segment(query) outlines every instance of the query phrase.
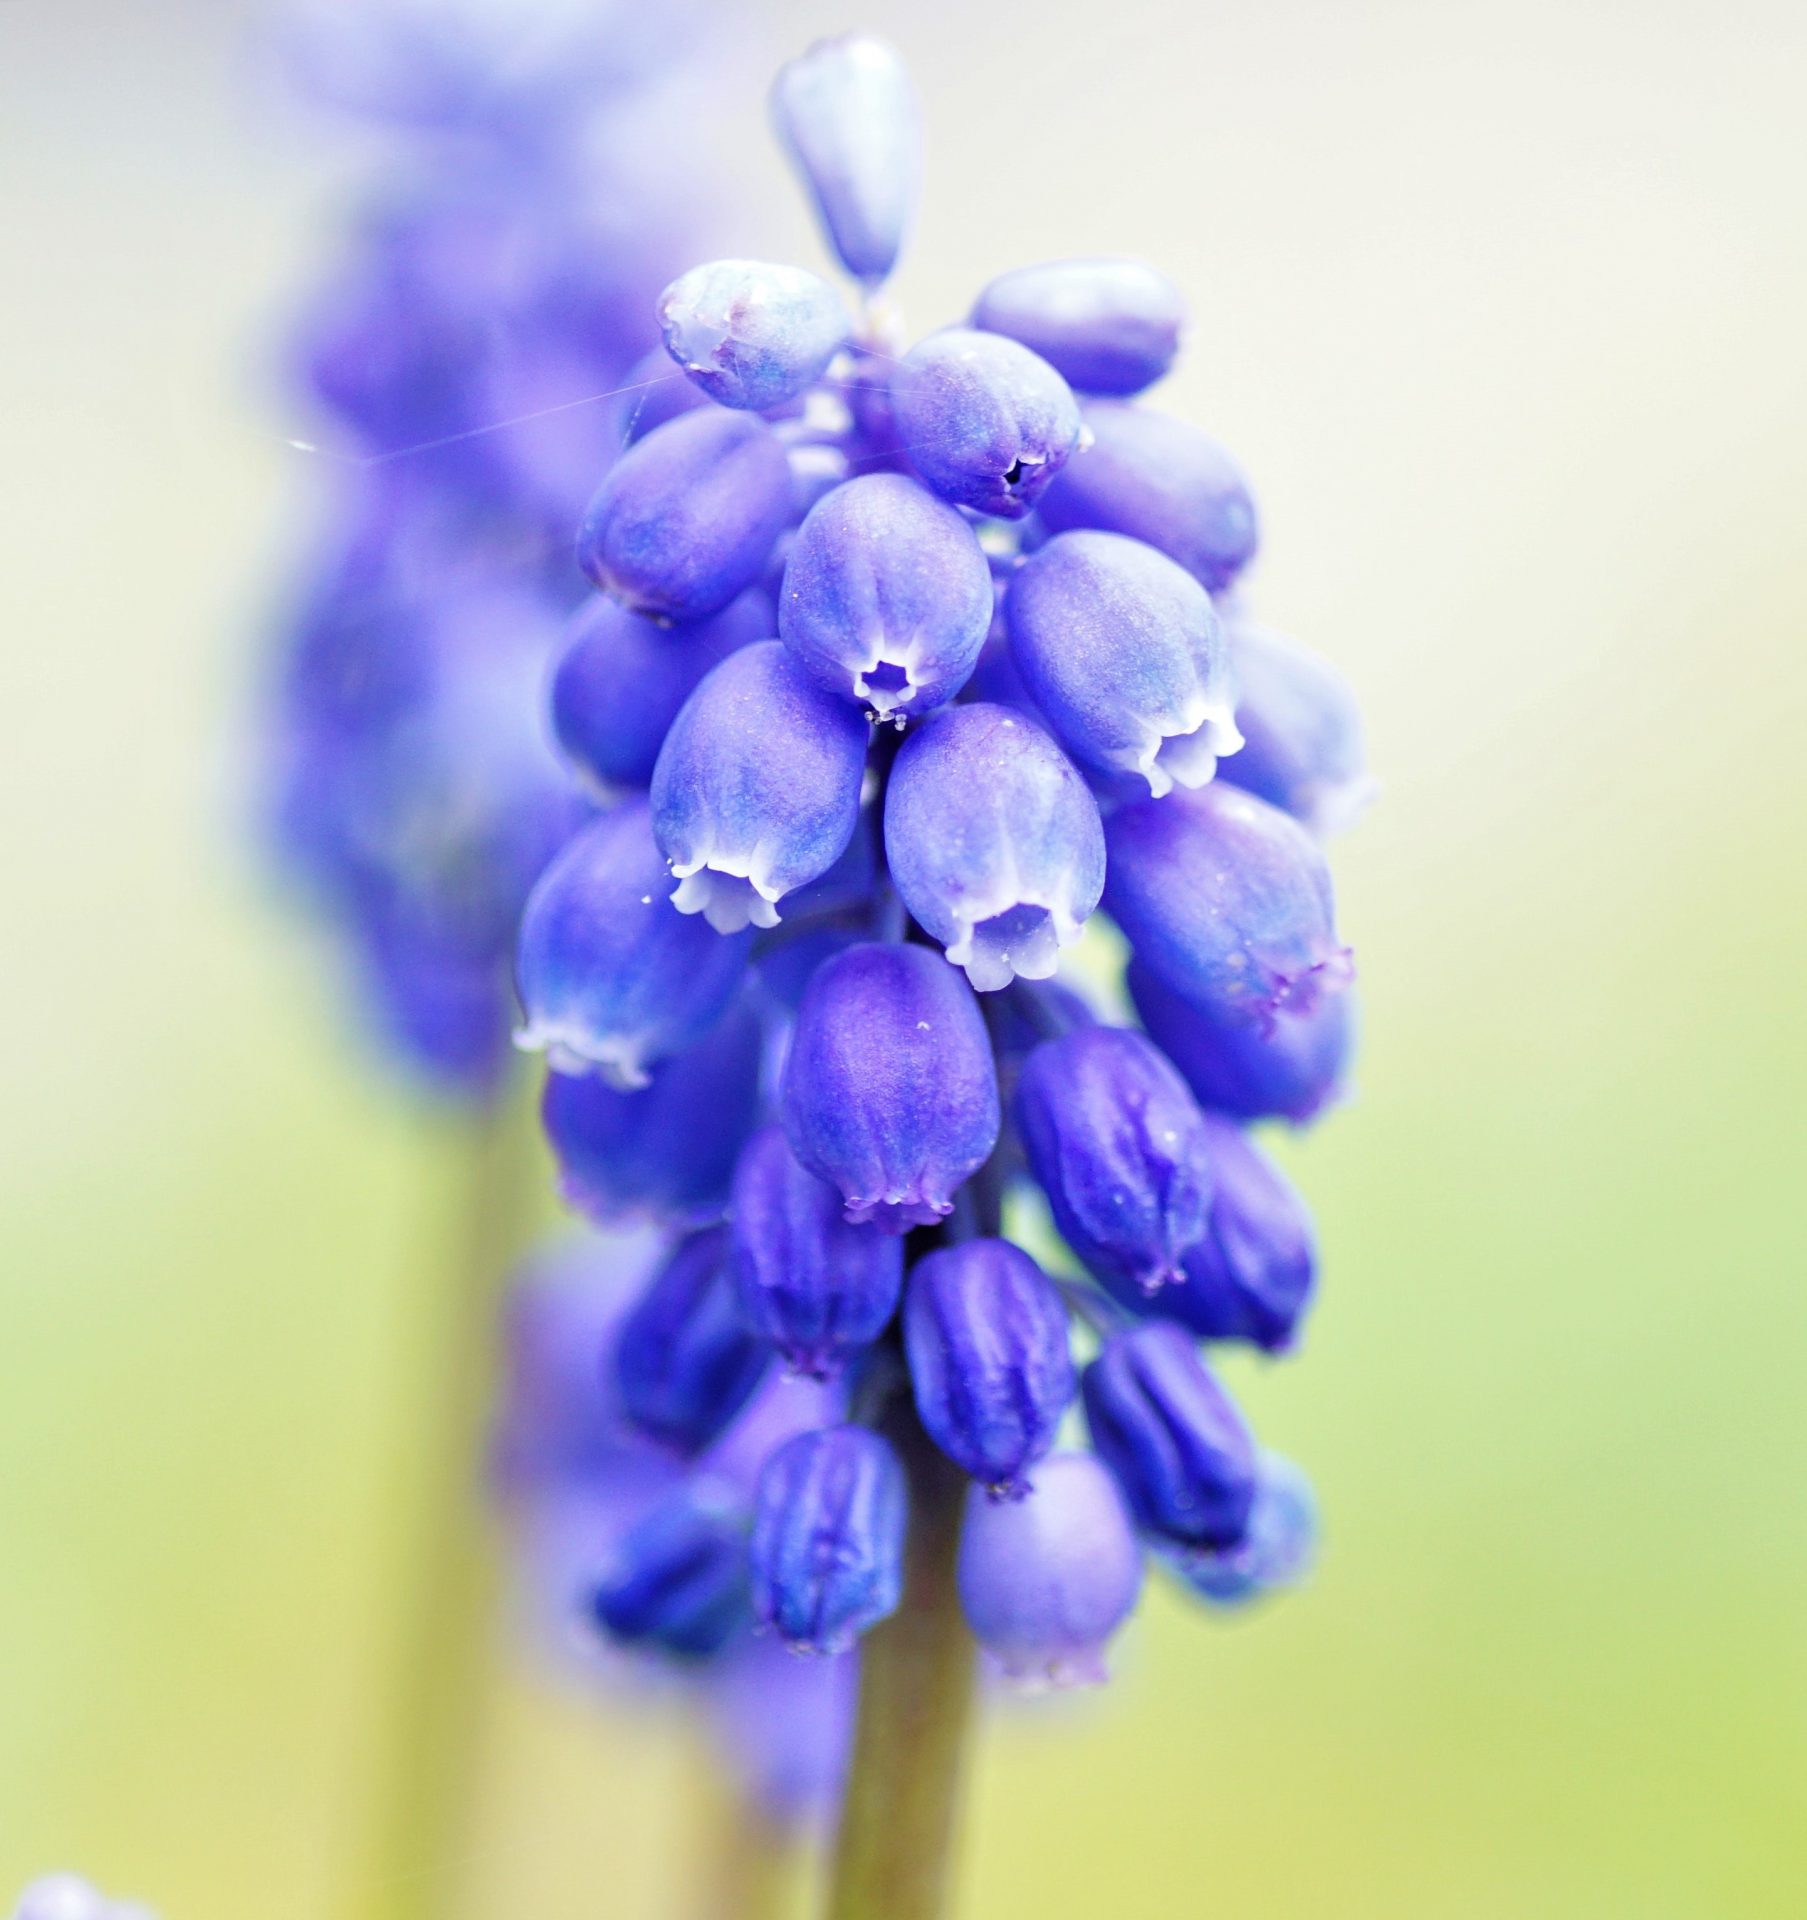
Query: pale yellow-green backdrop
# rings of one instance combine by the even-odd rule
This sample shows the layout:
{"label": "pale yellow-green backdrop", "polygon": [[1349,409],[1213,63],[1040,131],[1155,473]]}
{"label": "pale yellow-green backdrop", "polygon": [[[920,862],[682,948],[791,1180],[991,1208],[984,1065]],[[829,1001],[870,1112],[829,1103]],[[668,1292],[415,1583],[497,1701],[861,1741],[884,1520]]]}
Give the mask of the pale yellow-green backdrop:
{"label": "pale yellow-green backdrop", "polygon": [[[1305,1353],[1283,1370],[1236,1369],[1263,1432],[1319,1476],[1330,1538],[1307,1593],[1231,1627],[1154,1596],[1100,1698],[1003,1722],[985,1737],[965,1856],[964,1920],[1077,1915],[1416,1920],[1705,1920],[1807,1912],[1807,1265],[1802,1249],[1807,617],[1807,15],[1776,0],[945,4],[741,9],[719,144],[735,171],[734,251],[820,260],[760,123],[765,71],[821,29],[863,22],[897,38],[921,75],[931,140],[925,211],[899,296],[923,326],[954,316],[993,269],[1071,251],[1145,254],[1186,287],[1197,328],[1167,400],[1221,432],[1256,475],[1269,527],[1257,604],[1336,657],[1365,692],[1384,802],[1337,857],[1369,1027],[1360,1101],[1290,1153],[1320,1211],[1328,1279]],[[409,1326],[448,1140],[354,1051],[319,950],[268,900],[243,833],[248,701],[268,578],[310,481],[258,348],[328,241],[346,162],[252,102],[237,49],[250,14],[223,1],[11,0],[0,12],[0,875],[0,1355],[0,1905],[33,1872],[73,1863],[179,1920],[327,1920],[361,1779],[396,1529],[390,1491],[419,1391]],[[689,1846],[682,1741],[641,1717],[614,1725],[516,1675],[497,1699],[485,1814],[469,1838],[475,1916],[628,1920],[683,1912]]]}

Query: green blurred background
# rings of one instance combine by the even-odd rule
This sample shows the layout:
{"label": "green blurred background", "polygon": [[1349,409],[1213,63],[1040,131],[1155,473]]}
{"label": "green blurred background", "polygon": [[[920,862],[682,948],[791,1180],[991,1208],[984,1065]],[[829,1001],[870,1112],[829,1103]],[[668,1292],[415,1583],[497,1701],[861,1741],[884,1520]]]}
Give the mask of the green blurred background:
{"label": "green blurred background", "polygon": [[[821,257],[761,125],[766,72],[820,30],[864,23],[902,44],[924,89],[931,141],[925,210],[899,297],[922,326],[954,316],[996,267],[1070,252],[1143,253],[1187,288],[1198,324],[1167,402],[1218,430],[1253,470],[1270,528],[1255,604],[1338,659],[1365,694],[1384,801],[1337,858],[1368,1014],[1360,1101],[1288,1151],[1321,1215],[1328,1285],[1300,1360],[1236,1373],[1264,1433],[1319,1476],[1329,1548],[1308,1592],[1229,1626],[1157,1594],[1121,1648],[1115,1687],[1073,1708],[998,1715],[985,1733],[965,1845],[963,1914],[1708,1919],[1807,1912],[1807,1262],[1802,1259],[1807,567],[1807,14],[1778,0],[1213,5],[871,3],[743,8],[720,147],[735,169],[745,253]],[[31,1874],[69,1863],[181,1920],[324,1920],[343,1874],[380,1688],[409,1438],[427,1390],[414,1331],[460,1142],[356,1054],[321,946],[269,898],[246,838],[246,722],[273,573],[311,486],[259,348],[331,239],[347,157],[266,114],[244,72],[245,7],[14,0],[0,11],[0,391],[7,434],[0,478],[0,870],[6,873],[0,1179],[5,1372],[0,1418],[0,1903]],[[495,1680],[465,1919],[683,1914],[699,1869],[686,1735],[637,1710],[606,1717],[513,1664]]]}

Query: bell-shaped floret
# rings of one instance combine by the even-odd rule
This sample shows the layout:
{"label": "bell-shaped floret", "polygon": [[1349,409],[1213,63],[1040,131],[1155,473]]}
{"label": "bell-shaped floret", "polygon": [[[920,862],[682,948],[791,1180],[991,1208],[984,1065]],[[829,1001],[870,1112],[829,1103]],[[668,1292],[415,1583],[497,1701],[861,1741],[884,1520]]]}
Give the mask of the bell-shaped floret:
{"label": "bell-shaped floret", "polygon": [[1235,1545],[1220,1549],[1200,1549],[1171,1556],[1171,1563],[1196,1594],[1216,1605],[1235,1608],[1302,1582],[1315,1560],[1319,1533],[1317,1504],[1309,1479],[1295,1464],[1274,1453],[1264,1452],[1258,1458],[1255,1498],[1245,1536]]}
{"label": "bell-shaped floret", "polygon": [[726,408],[756,411],[779,407],[796,398],[819,379],[851,333],[851,321],[839,293],[818,275],[797,267],[742,260],[724,260],[695,267],[670,284],[659,299],[659,320],[668,354],[703,391]]}
{"label": "bell-shaped floret", "polygon": [[954,1192],[989,1158],[1000,1132],[1000,1108],[995,1065],[984,1022],[970,988],[938,955],[918,945],[860,943],[825,961],[811,979],[802,1000],[784,1073],[781,1104],[784,1127],[799,1161],[839,1190],[850,1222],[874,1222],[892,1233],[937,1221],[952,1212]]}
{"label": "bell-shaped floret", "polygon": [[1177,785],[1198,788],[1213,778],[1219,759],[1240,747],[1221,627],[1207,594],[1185,570],[1144,542],[1109,533],[1081,531],[1059,535],[1027,560],[1011,584],[1006,603],[1013,659],[1029,696],[1065,745],[1098,775],[1133,776],[1158,798]]}
{"label": "bell-shaped floret", "polygon": [[951,700],[970,676],[989,629],[993,600],[989,565],[974,533],[959,513],[905,475],[865,474],[831,490],[809,511],[790,550],[779,600],[778,626],[785,643],[819,684],[898,724]]}
{"label": "bell-shaped floret", "polygon": [[676,1489],[624,1535],[590,1598],[590,1613],[597,1626],[621,1645],[655,1647],[681,1658],[702,1659],[717,1653],[751,1621],[747,1569],[747,1515],[730,1491],[716,1482]]}
{"label": "bell-shaped floret", "polygon": [[1106,823],[1108,862],[1105,903],[1149,973],[1217,1025],[1250,1025],[1270,1033],[1279,1017],[1310,1013],[1321,1001],[1344,990],[1355,974],[1350,950],[1337,939],[1330,877],[1319,845],[1292,817],[1233,787],[1217,782],[1201,790],[1121,807]]}
{"label": "bell-shaped floret", "polygon": [[1106,1679],[1105,1646],[1134,1611],[1142,1583],[1142,1560],[1129,1514],[1111,1473],[1091,1454],[1065,1452],[1052,1455],[1037,1467],[1034,1486],[1023,1499],[997,1503],[975,1489],[969,1497],[956,1574],[963,1610],[975,1637],[1019,1684],[1061,1687],[1099,1683]]}
{"label": "bell-shaped floret", "polygon": [[628,1089],[646,1086],[652,1065],[697,1043],[724,1012],[745,970],[747,935],[723,940],[703,923],[678,912],[669,899],[670,877],[653,836],[646,802],[624,802],[573,838],[536,884],[523,913],[517,959],[517,986],[526,1017],[516,1044],[546,1052],[553,1068],[567,1073],[600,1072],[611,1085]]}
{"label": "bell-shaped floret", "polygon": [[1081,258],[1054,261],[1004,272],[988,284],[974,306],[971,324],[977,328],[1007,335],[1043,356],[1078,392],[1130,396],[1162,379],[1174,362],[1186,316],[1184,300],[1171,280],[1138,260],[1115,258]]}
{"label": "bell-shaped floret", "polygon": [[921,134],[916,97],[901,56],[889,43],[862,33],[821,41],[781,69],[771,93],[775,126],[812,195],[826,237],[850,274],[867,283],[879,283],[892,272],[914,212],[919,187]]}
{"label": "bell-shaped floret", "polygon": [[1028,716],[1003,706],[972,702],[944,710],[912,735],[897,757],[886,794],[885,837],[888,867],[907,908],[980,992],[1000,989],[1016,978],[1045,979],[1054,972],[1061,949],[1076,940],[1104,885],[1105,842],[1096,802],[1081,776],[1051,737]]}
{"label": "bell-shaped floret", "polygon": [[1081,419],[1072,393],[1058,373],[1038,355],[1002,335],[952,327],[920,341],[892,371],[890,397],[895,423],[910,461],[930,487],[953,503],[1008,519],[1020,519],[1031,511],[1079,443]]}
{"label": "bell-shaped floret", "polygon": [[863,716],[816,685],[779,640],[744,647],[712,670],[678,713],[658,757],[651,786],[652,829],[678,883],[671,896],[680,913],[701,914],[721,933],[776,925],[784,896],[827,872],[848,846],[858,820],[869,730]]}

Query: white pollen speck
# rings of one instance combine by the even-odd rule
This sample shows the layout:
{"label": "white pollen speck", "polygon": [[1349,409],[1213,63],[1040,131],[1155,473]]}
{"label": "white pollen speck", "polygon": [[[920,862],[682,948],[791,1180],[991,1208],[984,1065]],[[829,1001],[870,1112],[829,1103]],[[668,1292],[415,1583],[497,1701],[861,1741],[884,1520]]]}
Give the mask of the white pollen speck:
{"label": "white pollen speck", "polygon": [[917,1021],[916,1025],[917,1031],[930,1031],[930,1024],[926,1021]]}
{"label": "white pollen speck", "polygon": [[645,895],[641,897],[641,904],[649,905],[653,904],[653,896],[649,895]]}

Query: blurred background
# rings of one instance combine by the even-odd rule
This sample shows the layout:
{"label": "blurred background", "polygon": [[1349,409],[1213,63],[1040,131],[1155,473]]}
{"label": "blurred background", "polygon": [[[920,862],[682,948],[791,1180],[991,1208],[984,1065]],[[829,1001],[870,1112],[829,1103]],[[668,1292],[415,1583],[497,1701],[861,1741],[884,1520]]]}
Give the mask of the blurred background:
{"label": "blurred background", "polygon": [[[1286,1152],[1320,1215],[1328,1282],[1299,1361],[1234,1373],[1259,1428],[1319,1479],[1328,1549],[1307,1591],[1228,1625],[1156,1592],[1098,1697],[988,1719],[964,1843],[962,1914],[1720,1919],[1807,1907],[1807,1262],[1801,1257],[1807,681],[1807,14],[1773,0],[1278,1],[1261,9],[1142,0],[736,7],[724,113],[703,130],[735,180],[729,251],[822,263],[763,121],[768,73],[819,33],[862,24],[903,47],[925,96],[926,204],[896,293],[919,330],[958,315],[996,269],[1066,253],[1139,253],[1180,281],[1197,325],[1164,403],[1220,433],[1254,475],[1268,527],[1253,603],[1339,662],[1365,698],[1383,801],[1336,857],[1367,1013],[1359,1100]],[[179,1920],[325,1920],[342,1871],[381,1668],[419,1357],[409,1331],[458,1154],[452,1128],[361,1058],[316,936],[272,897],[248,830],[250,728],[276,579],[314,483],[272,368],[274,330],[335,235],[356,156],[265,100],[245,54],[251,6],[14,0],[0,11],[0,226],[11,268],[0,309],[1,907],[0,1258],[6,1354],[0,1416],[0,1902],[34,1873],[70,1863]],[[513,1660],[490,1686],[481,1810],[469,1838],[469,1917],[682,1914],[698,1852],[686,1732],[634,1707],[604,1713]]]}

